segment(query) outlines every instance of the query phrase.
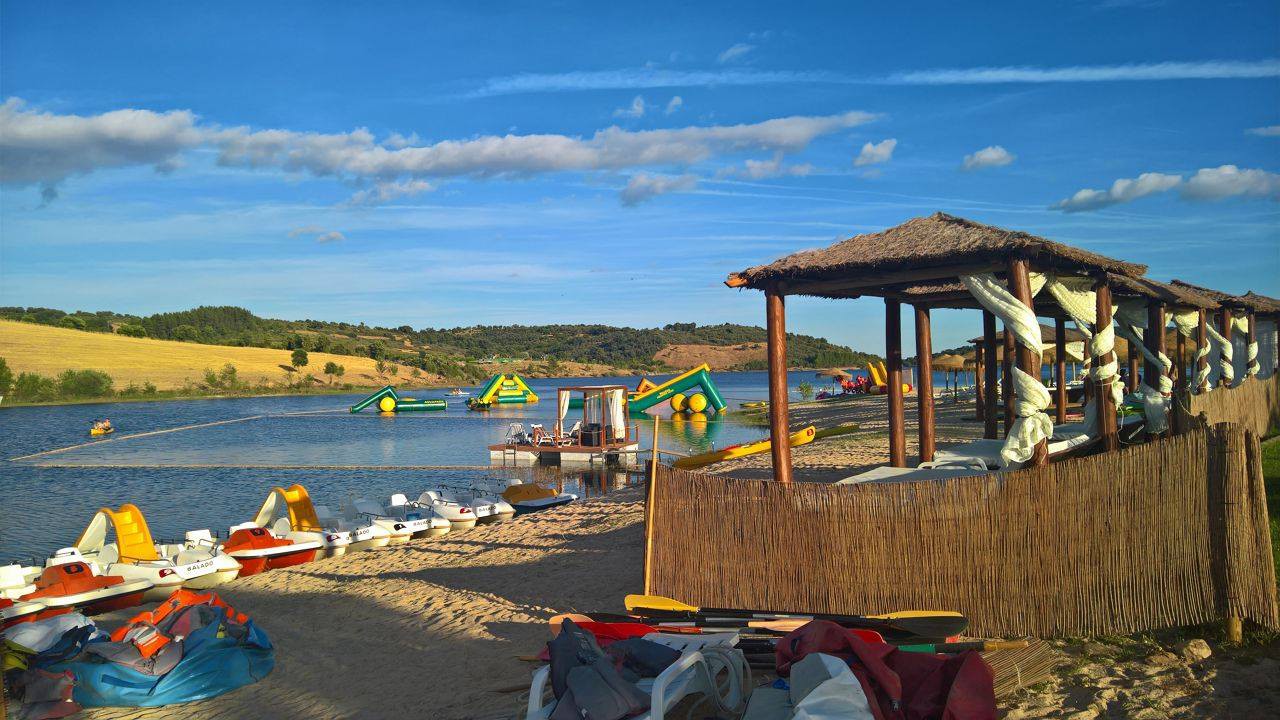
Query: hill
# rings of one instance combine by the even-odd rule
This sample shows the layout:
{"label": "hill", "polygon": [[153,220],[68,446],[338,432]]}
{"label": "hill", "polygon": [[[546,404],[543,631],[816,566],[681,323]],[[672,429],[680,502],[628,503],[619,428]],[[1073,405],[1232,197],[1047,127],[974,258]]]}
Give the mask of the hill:
{"label": "hill", "polygon": [[[141,317],[107,311],[70,313],[50,308],[0,307],[0,318],[78,331],[210,345],[292,351],[299,348],[315,353],[397,362],[452,381],[479,380],[496,360],[514,360],[538,375],[545,364],[576,363],[591,369],[612,368],[625,371],[654,372],[684,369],[694,358],[686,348],[715,348],[716,369],[762,369],[765,361],[755,346],[766,341],[764,328],[731,324],[700,326],[693,323],[673,323],[660,328],[641,329],[598,325],[484,326],[416,330],[408,325],[392,328],[312,320],[291,321],[262,318],[238,307],[205,307]],[[873,356],[808,335],[788,334],[788,362],[792,367],[824,367],[862,365]],[[565,374],[555,368],[540,374]]]}

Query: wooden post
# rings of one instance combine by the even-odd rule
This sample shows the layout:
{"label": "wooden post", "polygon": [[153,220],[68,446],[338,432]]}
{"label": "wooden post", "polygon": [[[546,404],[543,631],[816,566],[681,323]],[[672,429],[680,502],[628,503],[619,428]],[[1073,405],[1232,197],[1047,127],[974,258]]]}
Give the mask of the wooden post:
{"label": "wooden post", "polygon": [[1126,393],[1132,393],[1136,392],[1139,384],[1140,352],[1135,346],[1133,342],[1129,342],[1127,354],[1128,376],[1126,380]]}
{"label": "wooden post", "polygon": [[766,293],[766,315],[768,351],[769,408],[772,462],[775,482],[790,483],[792,478],[791,454],[789,440],[786,336],[785,323],[785,300],[780,288],[774,285]]}
{"label": "wooden post", "polygon": [[915,333],[918,375],[917,393],[918,401],[918,433],[920,462],[928,462],[934,460],[935,446],[935,412],[933,395],[931,353],[931,327],[929,310],[927,306],[916,305],[914,309],[915,321]]}
{"label": "wooden post", "polygon": [[658,448],[660,416],[655,414],[654,419],[651,474],[646,491],[645,514],[645,545],[642,571],[643,575],[643,585],[645,594],[649,594],[651,586],[651,565],[653,534],[652,516],[654,510],[653,506],[656,485],[658,481],[659,452]]}
{"label": "wooden post", "polygon": [[1060,424],[1066,423],[1067,409],[1066,372],[1066,331],[1065,320],[1058,317],[1055,321],[1055,337],[1056,373],[1057,377],[1055,399],[1055,423]]}
{"label": "wooden post", "polygon": [[[1225,343],[1227,347],[1231,347],[1233,352],[1233,367],[1234,365],[1234,355],[1232,315],[1230,309],[1225,307],[1219,310],[1219,319],[1220,333],[1225,339]],[[1226,387],[1224,380],[1220,379],[1219,387]],[[1240,378],[1236,378],[1237,384]]]}
{"label": "wooden post", "polygon": [[901,305],[899,301],[886,298],[886,359],[888,402],[889,447],[890,465],[894,467],[905,467],[905,423],[902,384],[901,319]]}
{"label": "wooden post", "polygon": [[[1197,345],[1197,354],[1202,356],[1197,358],[1195,374],[1197,378],[1208,366],[1208,354],[1201,355],[1202,351],[1208,347],[1207,322],[1207,311],[1203,308],[1198,310]],[[1194,393],[1199,394],[1208,391],[1207,374],[1205,379],[1197,383]]]}
{"label": "wooden post", "polygon": [[[1023,304],[1034,312],[1033,297],[1031,291],[1027,260],[1020,258],[1014,258],[1009,261],[1008,272],[1009,276],[1008,280],[1011,292]],[[1019,369],[1038,380],[1041,376],[1042,357],[1029,348],[1019,343],[1016,349],[1017,354],[1016,358]],[[1033,465],[1043,465],[1047,463],[1047,439],[1042,439],[1036,446],[1030,462]]]}
{"label": "wooden post", "polygon": [[654,417],[651,466],[651,480],[657,477],[657,473],[659,462],[659,444],[660,416],[655,413]]}
{"label": "wooden post", "polygon": [[[1247,316],[1247,328],[1246,339],[1248,346],[1254,345],[1257,341],[1257,327],[1256,314],[1250,310]],[[1246,378],[1251,372],[1256,373],[1258,366],[1258,361],[1256,357],[1246,363]],[[1249,351],[1246,346],[1246,353]]]}
{"label": "wooden post", "polygon": [[1177,330],[1175,334],[1175,364],[1177,371],[1175,393],[1175,410],[1173,414],[1173,428],[1175,433],[1180,434],[1186,431],[1184,424],[1184,413],[1177,408],[1189,407],[1188,397],[1190,393],[1190,383],[1188,375],[1186,352],[1187,348],[1186,337],[1175,323]]}
{"label": "wooden post", "polygon": [[1003,370],[1002,387],[1002,392],[1004,423],[1003,421],[1004,436],[1008,435],[1015,415],[1014,406],[1013,373],[1012,371],[1016,356],[1016,339],[1008,326],[1002,326],[1003,338],[1003,351],[1002,366]]}
{"label": "wooden post", "polygon": [[[1109,383],[1105,380],[1094,385],[1094,394],[1096,399],[1099,424],[1103,447],[1107,452],[1119,449],[1116,409],[1110,386],[1110,382],[1117,382],[1115,378],[1111,378]],[[1096,298],[1096,322],[1094,326],[1094,334],[1112,324],[1112,300],[1109,285],[1104,275],[1094,286]],[[1096,368],[1116,361],[1115,348],[1110,352],[1093,360]]]}
{"label": "wooden post", "polygon": [[987,310],[983,310],[983,342],[985,366],[985,393],[984,404],[985,410],[984,423],[984,437],[988,439],[996,439],[998,435],[998,363],[996,339],[995,316]]}
{"label": "wooden post", "polygon": [[[1158,359],[1165,350],[1165,339],[1164,326],[1166,321],[1163,304],[1157,301],[1149,301],[1147,308],[1147,326],[1145,330],[1143,340],[1148,351]],[[1163,367],[1157,362],[1147,359],[1144,365],[1145,384],[1154,389],[1159,389],[1161,376],[1165,374]],[[1159,437],[1164,433],[1153,433],[1147,432],[1149,438]]]}
{"label": "wooden post", "polygon": [[985,402],[986,404],[984,379],[985,369],[983,351],[983,345],[977,342],[974,347],[975,367],[974,375],[975,391],[975,404],[976,420],[981,421],[985,421]]}

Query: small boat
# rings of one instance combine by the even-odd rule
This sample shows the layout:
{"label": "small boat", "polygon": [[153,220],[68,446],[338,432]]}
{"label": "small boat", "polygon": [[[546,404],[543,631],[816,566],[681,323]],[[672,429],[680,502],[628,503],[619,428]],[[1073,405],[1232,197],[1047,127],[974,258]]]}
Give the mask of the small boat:
{"label": "small boat", "polygon": [[145,595],[153,586],[152,581],[142,578],[130,579],[117,575],[102,575],[92,563],[81,560],[57,561],[44,568],[34,582],[35,590],[16,599],[20,601],[37,601],[50,610],[78,608],[85,615],[92,615],[135,606],[141,604]]}
{"label": "small boat", "polygon": [[426,509],[408,506],[407,499],[396,508],[388,508],[374,500],[352,497],[344,508],[344,513],[353,512],[391,532],[391,544],[403,544],[414,538],[434,536],[448,532],[451,526],[447,520]]}
{"label": "small boat", "polygon": [[[117,510],[101,507],[72,547],[59,549],[52,559],[68,561],[82,560],[94,563],[109,575],[120,575],[129,579],[148,579],[154,586],[148,591],[147,600],[162,600],[181,587],[204,589],[215,587],[236,578],[240,572],[239,562],[216,549],[216,544],[202,545],[190,542],[179,544],[159,544],[154,541],[144,516],[137,506],[127,502]],[[114,530],[115,542],[107,542],[108,534]]]}
{"label": "small boat", "polygon": [[[327,527],[320,521],[315,508],[306,489],[298,483],[287,488],[273,487],[253,521],[257,526],[271,529],[276,536],[296,541],[320,541],[322,557],[336,557],[345,554],[353,543],[352,531],[331,526]],[[365,532],[367,536],[372,537],[372,532]]]}
{"label": "small boat", "polygon": [[500,493],[503,499],[513,507],[516,516],[560,506],[570,503],[578,499],[577,495],[570,493],[558,493],[552,489],[543,487],[535,483],[525,483],[519,479],[495,480],[503,488]]}
{"label": "small boat", "polygon": [[349,553],[385,547],[391,543],[391,532],[379,525],[358,514],[351,518],[334,512],[325,505],[313,505],[318,520],[324,527],[350,533],[351,543],[347,549]]}
{"label": "small boat", "polygon": [[296,541],[276,537],[270,530],[251,523],[244,523],[230,527],[230,536],[221,546],[221,550],[238,561],[242,567],[240,576],[249,576],[268,570],[300,565],[314,560],[321,547],[320,541]]}
{"label": "small boat", "polygon": [[451,495],[447,496],[436,490],[428,490],[421,493],[417,501],[412,504],[422,508],[429,508],[437,514],[450,522],[452,531],[465,530],[475,527],[477,520],[476,514],[471,506],[460,502]]}
{"label": "small boat", "polygon": [[50,609],[43,603],[37,600],[18,600],[18,598],[29,594],[37,589],[34,582],[42,572],[41,568],[11,564],[0,566],[0,629],[7,628],[18,623],[38,620],[72,611],[71,607]]}
{"label": "small boat", "polygon": [[420,507],[408,500],[406,495],[397,492],[390,497],[389,504],[385,509],[388,516],[399,519],[407,523],[416,523],[411,526],[414,530],[413,538],[430,537],[436,537],[446,534],[451,531],[452,525],[450,521],[435,512],[433,508],[429,509]]}
{"label": "small boat", "polygon": [[[48,607],[36,600],[26,601],[18,601],[7,598],[0,598],[0,630],[10,627],[19,623],[36,621],[50,616]],[[71,611],[71,608],[57,609],[53,614],[60,614]]]}
{"label": "small boat", "polygon": [[464,391],[459,388],[454,388],[447,394],[450,396],[460,397],[465,396],[469,396],[471,393]]}
{"label": "small boat", "polygon": [[[718,450],[678,459],[673,463],[673,467],[679,469],[694,469],[726,460],[769,451],[771,447],[771,441],[768,437],[754,442],[728,446]],[[813,442],[817,432],[815,426],[809,426],[790,435],[790,447],[796,447]]]}
{"label": "small boat", "polygon": [[108,427],[104,428],[98,427],[92,427],[89,432],[90,436],[103,436],[111,434],[115,431],[115,427]]}
{"label": "small boat", "polygon": [[496,524],[506,522],[512,519],[516,513],[515,508],[498,494],[486,491],[485,489],[473,486],[469,489],[457,491],[457,497],[461,502],[470,504],[477,516],[477,522],[481,524]]}

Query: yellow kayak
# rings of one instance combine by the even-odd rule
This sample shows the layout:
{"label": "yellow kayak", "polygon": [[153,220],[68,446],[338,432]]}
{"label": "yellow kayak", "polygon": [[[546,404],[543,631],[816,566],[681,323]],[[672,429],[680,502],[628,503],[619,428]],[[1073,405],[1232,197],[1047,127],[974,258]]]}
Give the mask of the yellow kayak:
{"label": "yellow kayak", "polygon": [[[679,469],[694,469],[726,460],[765,452],[771,450],[771,440],[767,438],[753,442],[730,446],[714,451],[679,459],[672,466]],[[814,440],[817,432],[815,426],[810,426],[789,435],[791,448],[807,444]]]}
{"label": "yellow kayak", "polygon": [[115,428],[113,427],[104,429],[102,428],[91,428],[89,432],[90,436],[100,436],[107,435],[113,433]]}

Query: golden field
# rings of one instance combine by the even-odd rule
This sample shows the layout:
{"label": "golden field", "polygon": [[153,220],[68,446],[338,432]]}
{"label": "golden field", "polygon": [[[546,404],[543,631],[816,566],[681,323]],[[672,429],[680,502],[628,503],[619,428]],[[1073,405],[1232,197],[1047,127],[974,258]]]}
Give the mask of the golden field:
{"label": "golden field", "polygon": [[[291,352],[287,350],[212,345],[129,337],[107,333],[88,332],[0,319],[0,353],[14,373],[33,372],[52,377],[67,369],[104,371],[114,379],[116,389],[149,381],[160,390],[179,389],[188,383],[201,384],[206,367],[217,370],[229,363],[234,364],[243,383],[256,384],[262,379],[275,384],[298,375],[281,368],[289,365]],[[374,360],[362,357],[311,352],[308,365],[299,374],[310,372],[323,382],[329,379],[321,373],[326,362],[333,361],[346,367],[341,381],[359,386],[373,386],[383,384],[376,373]],[[402,383],[409,382],[410,368],[400,365],[397,377],[388,379]],[[434,377],[424,376],[420,382],[434,382]]]}

